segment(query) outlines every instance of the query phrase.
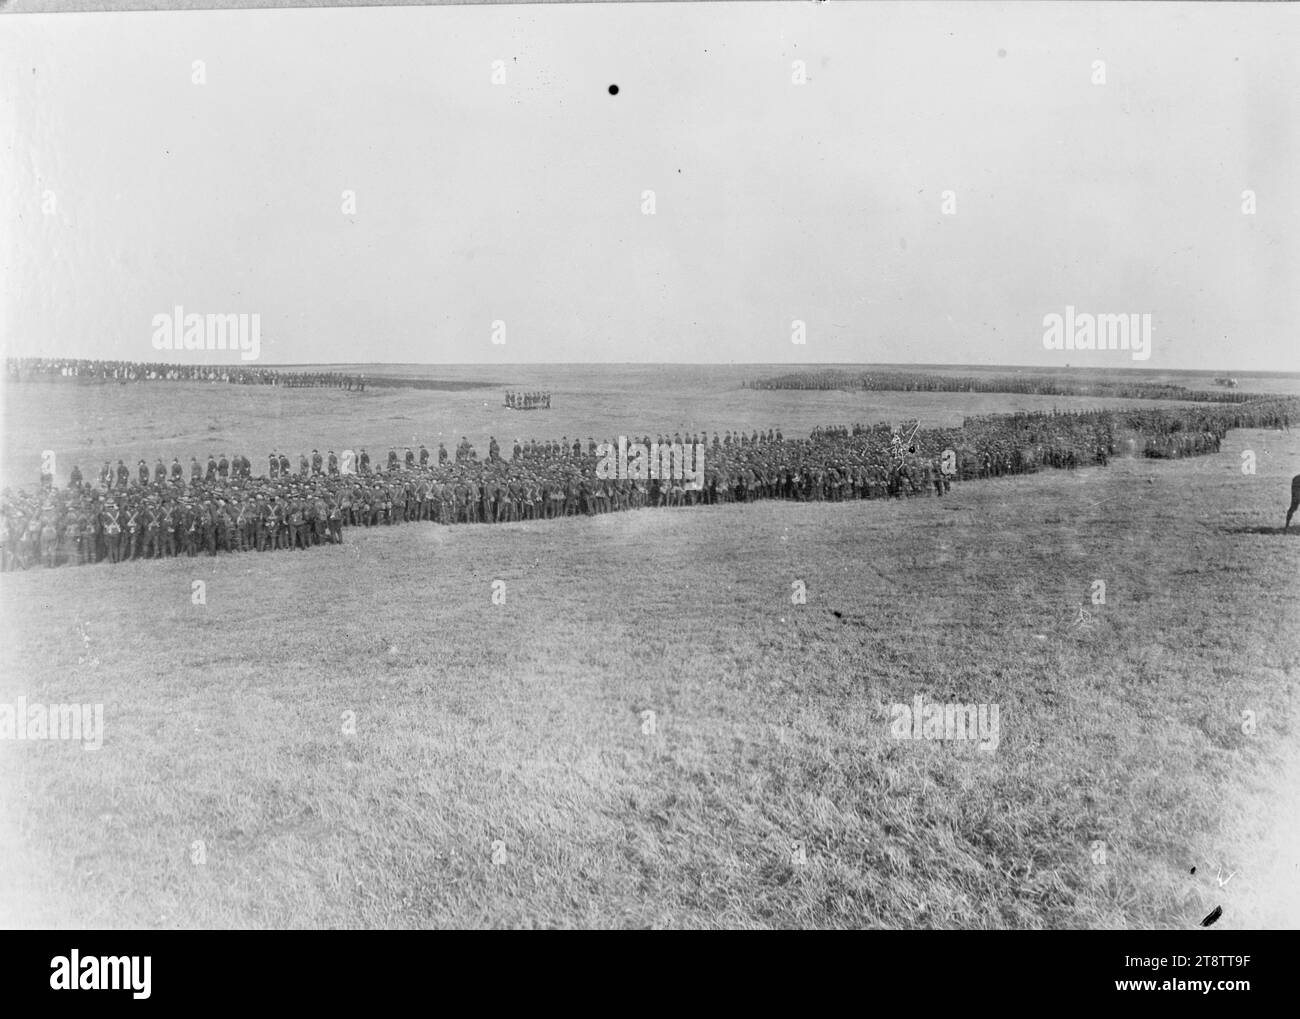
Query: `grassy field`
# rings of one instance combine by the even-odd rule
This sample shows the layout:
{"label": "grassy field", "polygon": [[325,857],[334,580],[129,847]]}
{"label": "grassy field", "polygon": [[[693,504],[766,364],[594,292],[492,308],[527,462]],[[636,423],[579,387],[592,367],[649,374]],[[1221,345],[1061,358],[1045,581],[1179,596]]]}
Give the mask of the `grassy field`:
{"label": "grassy field", "polygon": [[[142,927],[600,926],[1189,927],[1222,904],[1220,927],[1297,925],[1276,881],[1295,878],[1283,833],[1293,825],[1300,630],[1295,596],[1300,532],[1277,534],[1300,448],[1296,433],[1232,432],[1219,456],[1176,462],[1114,460],[1112,467],[961,485],[946,499],[815,505],[773,503],[453,529],[426,524],[347,532],[343,548],[3,574],[0,701],[103,703],[104,745],[0,742],[0,918],[7,925]],[[101,387],[76,422],[60,421],[58,403],[7,405],[6,454],[30,447],[38,429],[82,437],[90,459],[141,446],[141,456],[274,434],[277,445],[359,442],[386,449],[399,419],[416,429],[500,427],[499,393],[468,422],[462,394],[200,391],[171,406],[161,386],[149,422],[127,413],[133,387]],[[991,754],[970,743],[892,739],[889,706],[916,697],[999,706],[1000,742]],[[574,393],[586,402],[537,435],[621,430],[617,397]],[[720,394],[708,426],[749,426],[762,393]],[[834,406],[801,405],[799,423],[855,419],[845,393]],[[981,397],[947,398],[946,413],[982,412]],[[1240,473],[1240,450],[1257,451],[1258,474]],[[645,417],[667,425],[675,394]],[[1106,581],[1106,604],[1089,601],[1096,579]],[[806,604],[792,604],[794,582],[806,585]],[[1092,622],[1074,626],[1081,601]]]}
{"label": "grassy field", "polygon": [[[300,452],[367,448],[372,456],[423,442],[434,452],[442,441],[452,453],[463,435],[484,455],[493,434],[508,452],[514,440],[617,436],[672,431],[782,428],[788,436],[805,436],[817,425],[918,418],[924,427],[959,426],[964,416],[1015,411],[1169,405],[1173,402],[1084,397],[1047,397],[968,393],[849,393],[830,391],[757,391],[738,388],[747,369],[712,370],[705,375],[678,367],[637,366],[604,372],[595,388],[591,379],[536,369],[521,377],[503,372],[509,386],[523,390],[553,386],[553,410],[516,412],[503,407],[504,388],[446,391],[368,388],[365,392],[191,383],[89,384],[38,382],[0,387],[0,485],[30,487],[38,482],[42,450],[55,450],[59,483],[65,483],[74,463],[93,479],[104,460],[123,460],[133,473],[139,459],[179,458],[187,470],[191,456],[205,464],[209,454],[246,452],[256,473],[264,473],[271,448],[288,453],[296,470]],[[472,377],[482,379],[486,370],[478,365]]]}

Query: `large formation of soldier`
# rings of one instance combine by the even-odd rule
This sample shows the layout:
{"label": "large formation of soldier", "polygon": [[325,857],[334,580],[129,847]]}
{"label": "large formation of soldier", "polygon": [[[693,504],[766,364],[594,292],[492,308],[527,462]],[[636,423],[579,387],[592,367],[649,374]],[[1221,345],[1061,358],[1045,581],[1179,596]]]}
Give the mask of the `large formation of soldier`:
{"label": "large formation of soldier", "polygon": [[505,396],[505,406],[509,409],[523,410],[544,409],[550,409],[551,403],[551,394],[547,392],[516,392],[506,391]]}
{"label": "large formation of soldier", "polygon": [[122,460],[102,466],[93,482],[74,466],[66,488],[43,474],[39,489],[0,492],[0,569],[251,551],[296,550],[343,543],[345,527],[375,527],[422,520],[442,524],[507,522],[665,506],[708,505],[768,499],[827,501],[943,496],[956,481],[1106,463],[1129,439],[1148,441],[1186,456],[1215,452],[1229,427],[1282,427],[1298,401],[1281,399],[1219,413],[1195,408],[999,415],[966,418],[961,428],[930,429],[845,425],[816,428],[808,438],[787,438],[778,430],[631,438],[633,442],[705,446],[703,485],[694,489],[687,478],[637,480],[600,477],[601,447],[594,438],[515,442],[507,459],[494,436],[483,459],[465,437],[453,451],[389,447],[385,457],[317,450],[298,454],[296,466],[287,454],[271,451],[266,472],[256,477],[249,457],[210,454],[205,461],[138,463],[134,474]]}
{"label": "large formation of soldier", "polygon": [[266,385],[288,387],[334,388],[363,391],[366,384],[365,374],[293,371],[235,365],[186,365],[173,362],[141,362],[56,358],[7,358],[6,377],[15,382],[38,377],[127,382],[168,381],[216,382],[244,385]]}
{"label": "large formation of soldier", "polygon": [[1267,398],[1258,394],[1218,390],[1191,390],[1179,385],[1118,379],[1072,383],[1034,372],[1000,376],[961,377],[921,372],[895,371],[853,371],[842,369],[822,369],[795,372],[744,382],[743,387],[757,389],[835,390],[1005,393],[1048,396],[1114,397],[1224,403],[1243,403]]}

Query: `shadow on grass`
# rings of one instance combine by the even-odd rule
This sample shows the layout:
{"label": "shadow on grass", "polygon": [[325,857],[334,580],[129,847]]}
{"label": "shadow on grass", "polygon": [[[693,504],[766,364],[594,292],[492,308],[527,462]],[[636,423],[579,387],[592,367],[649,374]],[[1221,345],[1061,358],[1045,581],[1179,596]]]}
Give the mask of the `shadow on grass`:
{"label": "shadow on grass", "polygon": [[1254,526],[1231,527],[1223,528],[1223,533],[1232,534],[1290,535],[1295,536],[1300,536],[1300,526],[1286,531],[1282,526],[1272,527],[1258,525]]}

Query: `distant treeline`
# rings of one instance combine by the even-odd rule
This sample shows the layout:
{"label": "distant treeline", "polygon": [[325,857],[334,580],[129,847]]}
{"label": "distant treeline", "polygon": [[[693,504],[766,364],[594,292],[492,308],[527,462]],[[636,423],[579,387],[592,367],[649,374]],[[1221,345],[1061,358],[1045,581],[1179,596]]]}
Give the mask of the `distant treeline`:
{"label": "distant treeline", "polygon": [[837,390],[1004,393],[1051,396],[1085,396],[1175,400],[1196,402],[1239,403],[1268,398],[1260,394],[1252,394],[1229,390],[1192,390],[1183,386],[1165,383],[1107,380],[1078,384],[1030,375],[1010,375],[975,377],[900,371],[855,371],[840,369],[793,372],[743,383],[747,388],[773,390]]}

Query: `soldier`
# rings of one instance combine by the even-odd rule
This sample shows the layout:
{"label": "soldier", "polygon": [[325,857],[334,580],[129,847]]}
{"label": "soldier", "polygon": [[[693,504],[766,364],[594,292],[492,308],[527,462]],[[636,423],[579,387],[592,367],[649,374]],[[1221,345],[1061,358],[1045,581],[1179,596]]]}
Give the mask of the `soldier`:
{"label": "soldier", "polygon": [[489,461],[496,463],[500,458],[500,452],[498,443],[494,436],[490,437],[489,450]]}
{"label": "soldier", "polygon": [[14,549],[14,564],[17,568],[25,570],[30,566],[31,544],[30,528],[38,526],[35,521],[28,522],[20,510],[14,524],[16,539]]}
{"label": "soldier", "polygon": [[207,466],[205,480],[210,483],[215,481],[217,476],[217,460],[210,452],[207,462]]}
{"label": "soldier", "polygon": [[337,454],[332,449],[328,451],[327,460],[328,472],[331,477],[335,477],[339,476],[339,463]]}
{"label": "soldier", "polygon": [[158,487],[162,487],[166,481],[167,475],[167,469],[162,458],[158,457],[155,464],[154,471],[154,482]]}
{"label": "soldier", "polygon": [[317,449],[313,449],[311,459],[311,474],[318,477],[322,472],[322,458]]}
{"label": "soldier", "polygon": [[337,499],[332,499],[328,502],[327,513],[327,521],[331,543],[342,544],[342,508]]}
{"label": "soldier", "polygon": [[215,506],[210,506],[214,530],[213,554],[217,551],[233,552],[240,550],[241,540],[241,531],[236,522],[237,506],[232,494],[231,498],[217,498]]}
{"label": "soldier", "polygon": [[466,504],[467,522],[480,522],[482,509],[481,504],[481,492],[472,475],[471,474],[465,487],[466,493]]}
{"label": "soldier", "polygon": [[368,453],[364,447],[361,447],[359,457],[359,469],[361,474],[366,475],[370,474],[370,458]]}
{"label": "soldier", "polygon": [[291,463],[286,453],[280,453],[278,458],[279,470],[279,479],[287,479],[291,473]]}
{"label": "soldier", "polygon": [[406,447],[404,453],[404,462],[407,469],[412,469],[415,465],[415,455],[410,447]]}
{"label": "soldier", "polygon": [[121,526],[118,520],[116,502],[109,500],[101,514],[101,520],[108,561],[113,564],[120,561],[121,550],[120,546],[121,538]]}
{"label": "soldier", "polygon": [[120,458],[117,463],[116,474],[117,486],[125,490],[129,484],[129,471]]}
{"label": "soldier", "polygon": [[132,503],[127,503],[123,508],[125,524],[123,531],[124,558],[133,560],[138,557],[140,550],[140,542],[143,526],[140,507]]}
{"label": "soldier", "polygon": [[41,562],[48,568],[55,568],[57,561],[58,533],[52,518],[47,517],[42,524],[39,536],[39,545]]}
{"label": "soldier", "polygon": [[230,463],[226,453],[223,452],[217,462],[216,468],[218,477],[223,480],[229,478]]}
{"label": "soldier", "polygon": [[182,539],[185,552],[188,557],[194,557],[197,553],[200,536],[200,523],[198,510],[192,498],[184,498],[181,516]]}
{"label": "soldier", "polygon": [[150,500],[145,509],[144,532],[144,554],[146,558],[158,558],[161,554],[161,514],[154,497],[150,497]]}
{"label": "soldier", "polygon": [[215,556],[217,551],[217,522],[218,513],[210,498],[199,507],[199,521],[202,531],[204,545],[209,556]]}
{"label": "soldier", "polygon": [[99,472],[99,482],[102,488],[107,489],[112,485],[112,471],[109,460],[105,460]]}
{"label": "soldier", "polygon": [[177,457],[174,457],[170,468],[170,477],[173,483],[179,483],[183,482],[184,474],[184,470]]}
{"label": "soldier", "polygon": [[245,509],[244,499],[233,499],[225,506],[226,528],[226,546],[228,551],[235,552],[245,551],[249,546],[245,541],[246,529],[249,524],[249,519]]}
{"label": "soldier", "polygon": [[304,547],[309,548],[323,542],[326,525],[323,513],[324,508],[317,494],[304,492],[300,498],[304,516],[303,528],[304,532]]}
{"label": "soldier", "polygon": [[269,466],[268,477],[271,479],[278,479],[280,471],[278,455],[273,451],[269,456]]}
{"label": "soldier", "polygon": [[301,453],[299,463],[299,477],[304,478],[308,476],[310,469],[309,459],[305,453]]}
{"label": "soldier", "polygon": [[137,471],[140,484],[143,487],[148,487],[150,474],[146,461],[142,458],[138,463]]}
{"label": "soldier", "polygon": [[82,474],[78,465],[73,466],[70,476],[70,486],[74,488],[79,488],[82,483]]}
{"label": "soldier", "polygon": [[93,554],[93,530],[88,516],[85,510],[79,508],[73,517],[70,527],[70,532],[72,543],[72,549],[78,565],[84,565],[90,561]]}
{"label": "soldier", "polygon": [[426,468],[430,457],[429,449],[422,443],[419,448],[419,465],[421,469]]}
{"label": "soldier", "polygon": [[274,550],[278,548],[277,541],[278,528],[277,511],[275,503],[275,496],[271,497],[263,506],[259,520],[258,547],[259,551]]}
{"label": "soldier", "polygon": [[396,470],[398,465],[398,455],[394,447],[390,447],[387,457],[387,470],[391,472]]}
{"label": "soldier", "polygon": [[176,532],[176,519],[175,508],[169,498],[163,504],[160,514],[160,528],[163,554],[167,557],[174,557],[177,551]]}
{"label": "soldier", "polygon": [[279,547],[292,549],[294,545],[294,531],[290,518],[294,504],[294,496],[291,489],[277,504],[279,511]]}
{"label": "soldier", "polygon": [[297,498],[293,498],[287,507],[288,521],[291,537],[291,548],[296,551],[300,543],[305,551],[307,547],[304,523],[305,519],[303,507]]}
{"label": "soldier", "polygon": [[195,486],[199,484],[202,476],[202,469],[196,457],[192,456],[190,466],[190,485]]}
{"label": "soldier", "polygon": [[443,442],[439,442],[438,455],[438,463],[440,467],[447,464],[449,457],[448,453]]}
{"label": "soldier", "polygon": [[458,476],[450,487],[453,501],[452,522],[461,523],[463,514],[466,518],[465,522],[468,522],[468,492],[463,477]]}

